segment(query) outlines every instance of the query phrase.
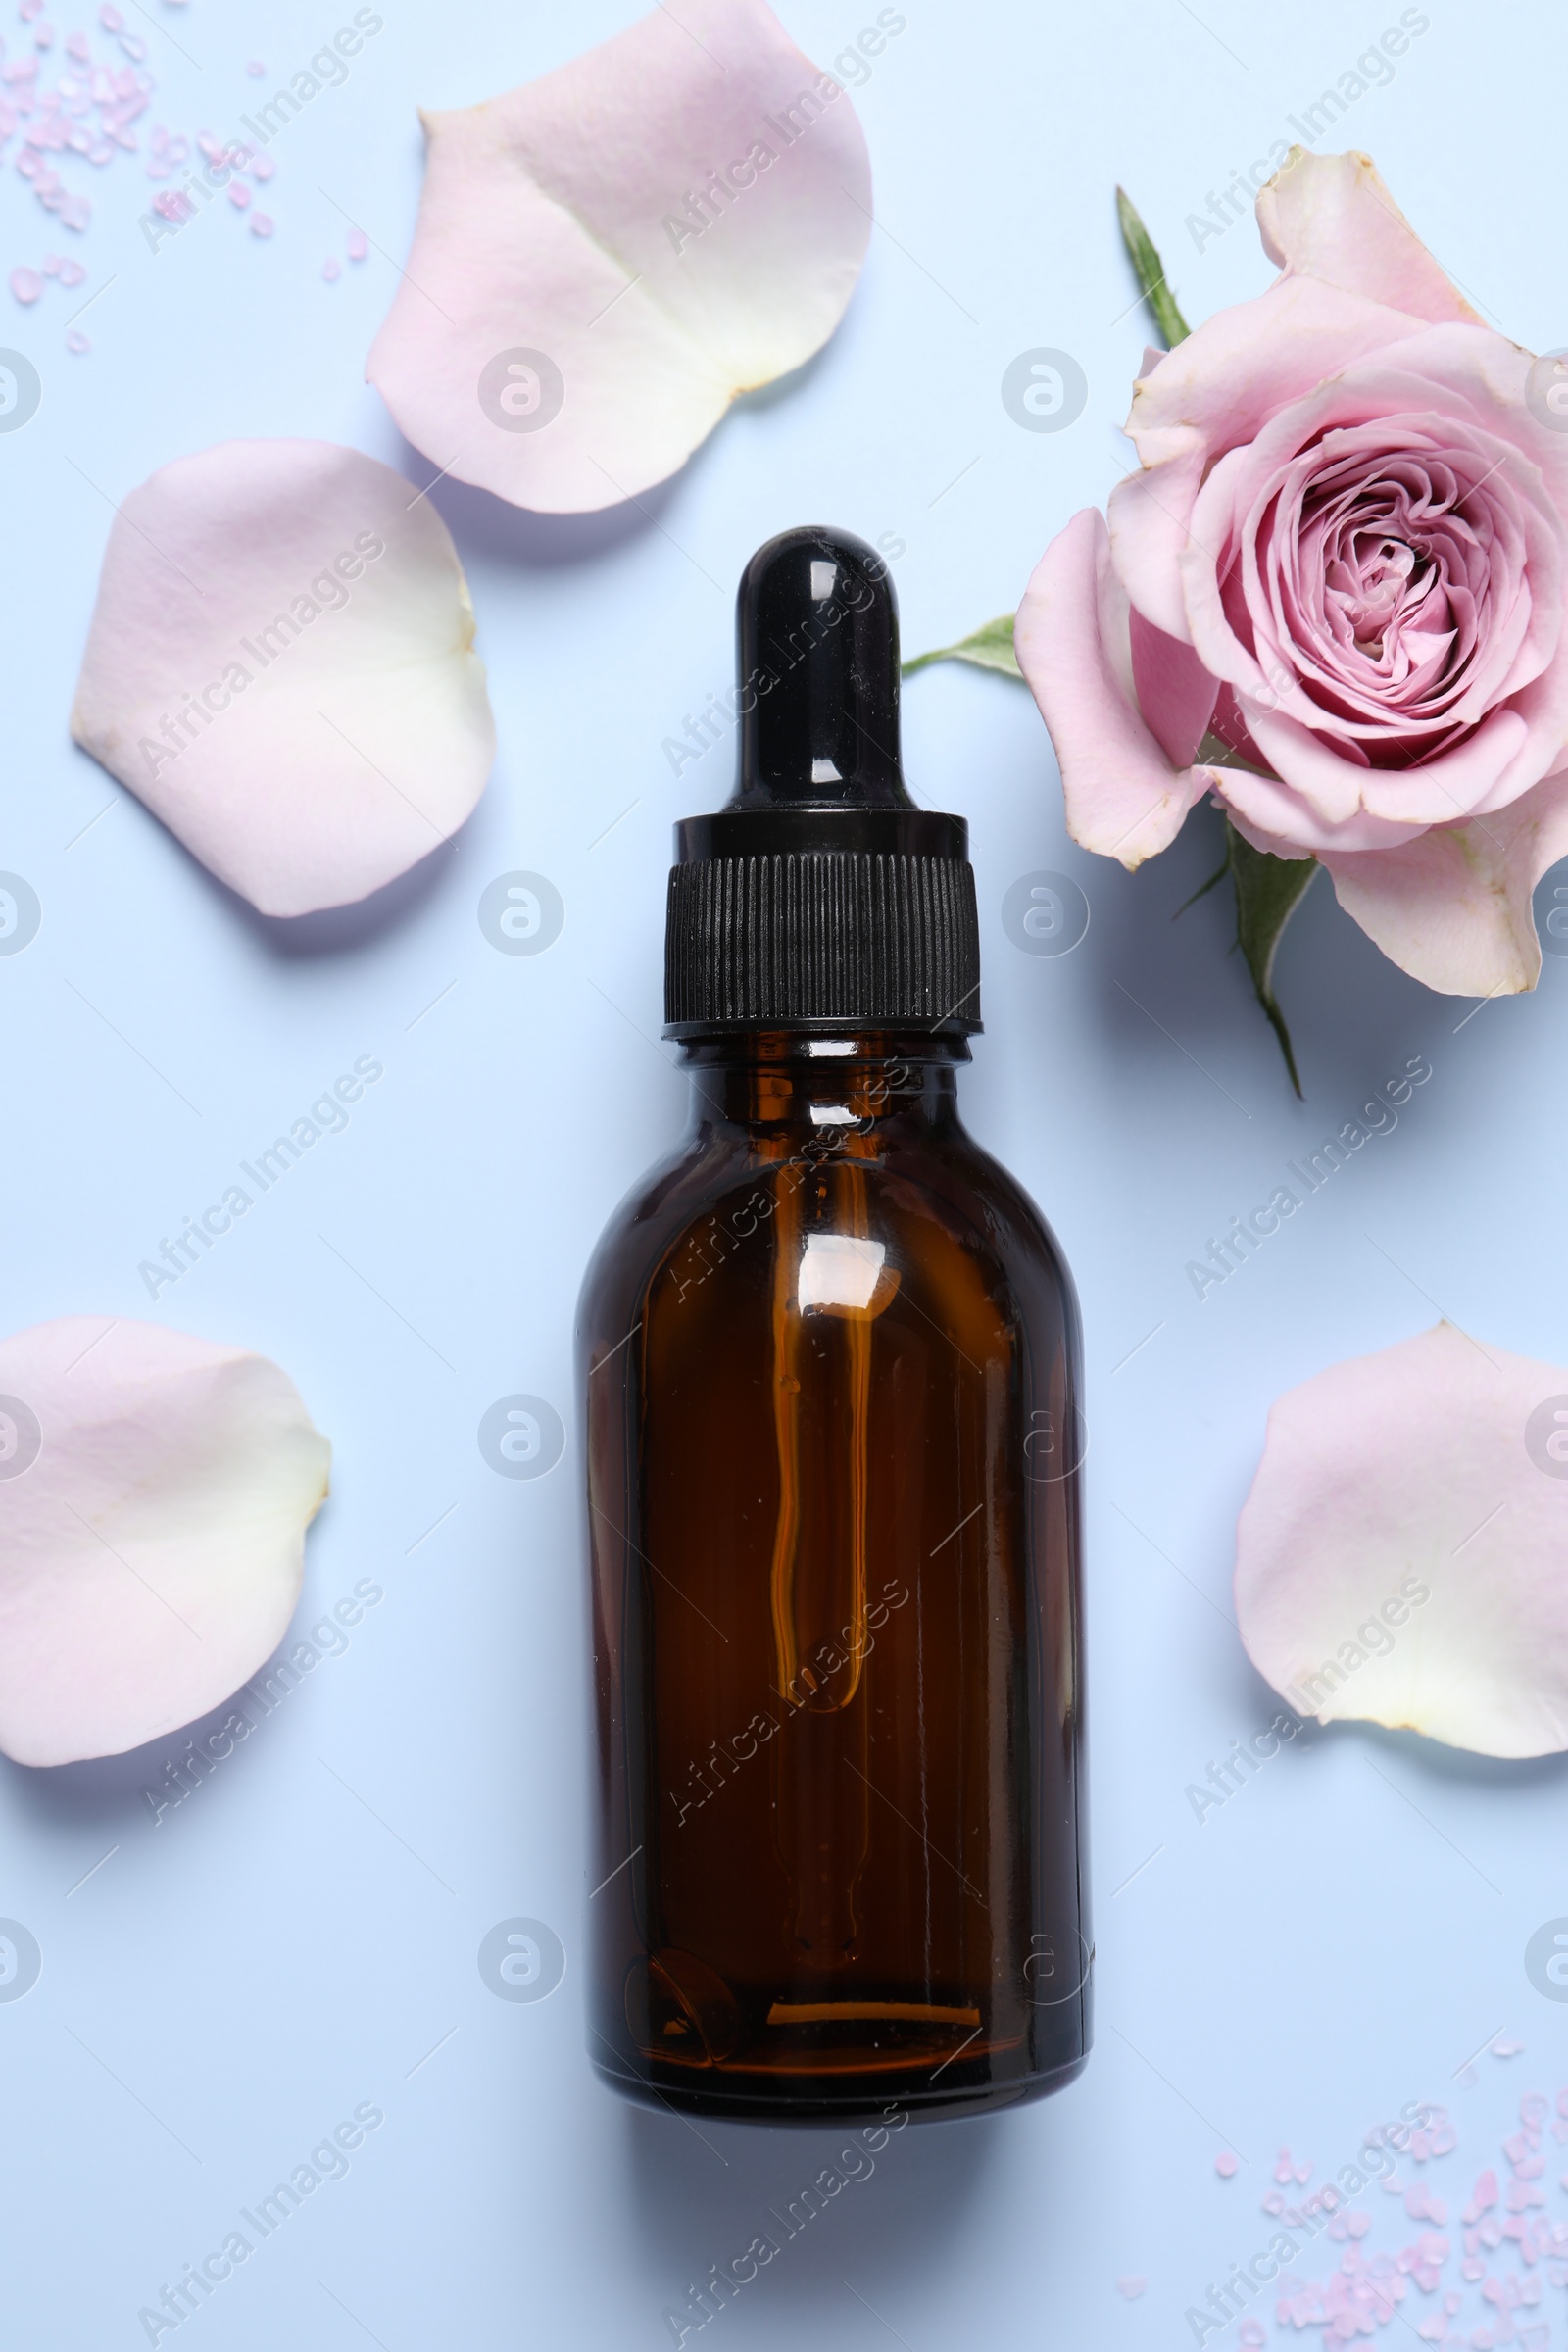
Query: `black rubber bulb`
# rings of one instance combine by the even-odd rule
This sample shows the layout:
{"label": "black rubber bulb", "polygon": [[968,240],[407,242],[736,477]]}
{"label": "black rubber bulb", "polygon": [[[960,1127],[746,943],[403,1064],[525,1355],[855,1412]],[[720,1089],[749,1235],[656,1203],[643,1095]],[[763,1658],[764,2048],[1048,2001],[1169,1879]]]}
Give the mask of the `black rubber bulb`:
{"label": "black rubber bulb", "polygon": [[911,809],[901,767],[899,629],[894,589],[884,560],[854,534],[805,525],[781,534],[758,549],[742,575],[736,605],[741,723],[738,778],[730,809]]}

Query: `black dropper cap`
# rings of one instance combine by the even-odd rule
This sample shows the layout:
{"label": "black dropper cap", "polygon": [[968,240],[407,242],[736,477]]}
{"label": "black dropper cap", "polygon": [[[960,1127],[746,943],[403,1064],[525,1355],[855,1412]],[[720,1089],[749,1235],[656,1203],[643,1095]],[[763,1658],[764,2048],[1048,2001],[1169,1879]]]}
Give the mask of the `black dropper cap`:
{"label": "black dropper cap", "polygon": [[917,808],[903,779],[900,751],[900,662],[896,598],[884,560],[852,534],[808,525],[778,535],[754,554],[742,576],[737,601],[739,764],[735,790],[721,811],[678,822],[666,923],[666,1034],[681,1037],[716,1029],[841,1029],[848,1023],[965,1034],[980,1028],[978,930],[965,820]]}

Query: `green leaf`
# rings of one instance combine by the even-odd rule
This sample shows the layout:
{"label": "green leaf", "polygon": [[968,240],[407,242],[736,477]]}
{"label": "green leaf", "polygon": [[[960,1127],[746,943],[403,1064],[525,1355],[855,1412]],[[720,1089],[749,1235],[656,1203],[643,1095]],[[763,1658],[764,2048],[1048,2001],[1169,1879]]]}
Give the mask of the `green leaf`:
{"label": "green leaf", "polygon": [[1185,339],[1190,331],[1167,282],[1164,265],[1140,216],[1122,188],[1116,187],[1118,217],[1123,238],[1144,295],[1168,348]]}
{"label": "green leaf", "polygon": [[1273,992],[1273,970],[1280,939],[1290,918],[1319,870],[1315,858],[1283,859],[1257,850],[1245,840],[1227,818],[1228,860],[1237,898],[1238,942],[1251,976],[1257,1000],[1276,1032],[1296,1093],[1300,1098],[1302,1091],[1287,1027]]}
{"label": "green leaf", "polygon": [[1022,673],[1015,655],[1013,641],[1013,615],[1009,613],[986,623],[965,638],[949,647],[928,652],[904,663],[903,674],[906,677],[937,662],[956,660],[1021,679]]}

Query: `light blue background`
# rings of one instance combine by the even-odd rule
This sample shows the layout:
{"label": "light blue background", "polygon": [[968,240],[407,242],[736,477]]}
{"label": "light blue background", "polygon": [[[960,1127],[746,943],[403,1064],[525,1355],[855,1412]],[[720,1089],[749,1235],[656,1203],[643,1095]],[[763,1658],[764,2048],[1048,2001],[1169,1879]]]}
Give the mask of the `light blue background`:
{"label": "light blue background", "polygon": [[[0,968],[5,1062],[5,1329],[67,1313],[147,1315],[136,1263],[362,1054],[387,1073],[333,1136],[150,1311],[181,1329],[259,1348],[288,1368],[335,1448],[334,1494],[310,1539],[302,1626],[369,1575],[386,1600],[196,1796],[154,1829],[138,1792],[180,1744],[53,1773],[0,1766],[0,1905],[42,1943],[42,1981],[0,2014],[0,2330],[29,2352],[142,2343],[136,2314],[362,2101],[381,2104],[385,2126],[186,2326],[215,2347],[646,2346],[671,2340],[661,2314],[815,2174],[840,2137],[683,2123],[623,2108],[587,2072],[580,2016],[587,1700],[576,1451],[537,1484],[495,1477],[475,1444],[484,1408],[514,1390],[571,1408],[569,1328],[580,1268],[614,1202],[679,1128],[685,1088],[659,1037],[662,895],[670,820],[724,797],[727,749],[673,779],[660,743],[728,676],[732,580],[757,542],[804,518],[895,535],[907,651],[942,643],[1014,603],[1047,539],[1129,462],[1116,430],[1145,337],[1111,210],[1117,178],[1143,206],[1191,318],[1261,288],[1269,270],[1246,221],[1198,252],[1183,222],[1399,16],[1368,0],[1065,7],[919,0],[859,96],[883,220],[842,331],[796,382],[741,405],[650,512],[544,521],[447,484],[435,493],[468,568],[501,738],[494,781],[462,838],[385,906],[286,931],[233,900],[65,735],[112,500],[172,457],[236,435],[337,437],[428,479],[361,375],[396,276],[380,253],[324,284],[350,216],[401,259],[420,186],[416,106],[466,105],[532,76],[631,21],[633,0],[383,2],[386,30],[277,144],[270,246],[220,208],[152,256],[134,224],[151,192],[136,161],[67,171],[98,208],[86,237],[69,240],[5,168],[6,269],[67,244],[89,265],[91,355],[65,355],[66,294],[0,316],[45,380],[41,413],[0,445],[8,557],[0,859],[39,893],[40,935]],[[1183,1788],[1276,1712],[1228,1622],[1233,1529],[1274,1396],[1322,1367],[1451,1316],[1501,1348],[1568,1361],[1562,1204],[1568,964],[1549,956],[1538,994],[1469,1012],[1386,964],[1318,884],[1280,957],[1309,1101],[1298,1106],[1235,956],[1221,893],[1170,919],[1212,862],[1211,816],[1135,879],[1067,842],[1051,749],[1028,697],[1009,682],[946,667],[910,683],[906,750],[917,794],[972,821],[989,1023],[963,1090],[973,1128],[1037,1196],[1077,1272],[1090,1347],[1092,1803],[1099,1932],[1100,2046],[1072,2091],[1013,2118],[908,2132],[707,2331],[727,2346],[1177,2347],[1188,2303],[1270,2234],[1257,2206],[1281,2141],[1330,2167],[1409,2099],[1446,2100],[1462,2128],[1446,2190],[1460,2203],[1529,2084],[1555,2090],[1567,2021],[1523,1976],[1529,1933],[1568,1907],[1562,1766],[1494,1764],[1355,1727],[1304,1740],[1200,1827]],[[1346,123],[1472,299],[1534,349],[1561,344],[1561,24],[1544,7],[1490,12],[1433,0],[1430,28]],[[353,13],[315,1],[149,7],[156,122],[223,132]],[[1201,1306],[1182,1265],[1413,1054],[1434,1069],[1401,1120]],[[1000,928],[1004,890],[1037,867],[1075,875],[1094,909],[1088,939],[1059,960],[1022,956]],[[568,1951],[564,1986],[538,2006],[494,1999],[474,1961],[483,1934],[515,1913],[552,1922]],[[474,919],[484,885],[513,866],[544,871],[566,904],[563,937],[534,959],[495,954]],[[1022,432],[998,397],[1007,362],[1042,344],[1079,357],[1090,405],[1068,431]],[[788,0],[789,29],[825,61],[877,14],[866,0]],[[1381,2196],[1368,2250],[1415,2235]],[[1455,2071],[1502,2029],[1527,2054]],[[1246,2159],[1229,2185],[1211,2168],[1224,2138]]]}

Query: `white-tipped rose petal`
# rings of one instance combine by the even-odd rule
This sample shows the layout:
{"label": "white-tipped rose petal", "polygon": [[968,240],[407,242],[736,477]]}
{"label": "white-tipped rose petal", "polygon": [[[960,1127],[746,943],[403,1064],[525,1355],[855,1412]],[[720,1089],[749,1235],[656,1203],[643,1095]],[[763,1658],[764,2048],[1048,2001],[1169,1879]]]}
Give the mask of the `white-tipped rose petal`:
{"label": "white-tipped rose petal", "polygon": [[291,916],[358,901],[409,869],[448,838],[473,809],[493,761],[495,737],[465,575],[444,521],[393,469],[356,451],[316,440],[231,442],[169,464],[125,499],[111,532],[71,727],[76,740],[140,798],[213,873],[269,915]]}
{"label": "white-tipped rose petal", "polygon": [[75,1316],[46,1323],[0,1342],[0,1749],[21,1763],[41,1766],[122,1752],[188,1723],[232,1693],[275,1648],[299,1598],[305,1530],[326,1494],[330,1452],[288,1377],[266,1357],[136,1322]]}
{"label": "white-tipped rose petal", "polygon": [[869,233],[871,194],[866,144],[847,92],[797,49],[762,0],[666,0],[623,32],[539,80],[474,109],[426,115],[427,172],[408,269],[367,367],[403,432],[438,466],[517,505],[549,513],[609,507],[669,477],[711,431],[735,397],[805,364],[834,332],[858,276]]}
{"label": "white-tipped rose petal", "polygon": [[1283,1396],[1270,1411],[1264,1454],[1239,1523],[1236,1596],[1242,1637],[1254,1665],[1298,1711],[1325,1721],[1362,1718],[1491,1755],[1524,1758],[1568,1748],[1568,1371],[1480,1344],[1446,1322],[1388,1350],[1337,1365]]}

